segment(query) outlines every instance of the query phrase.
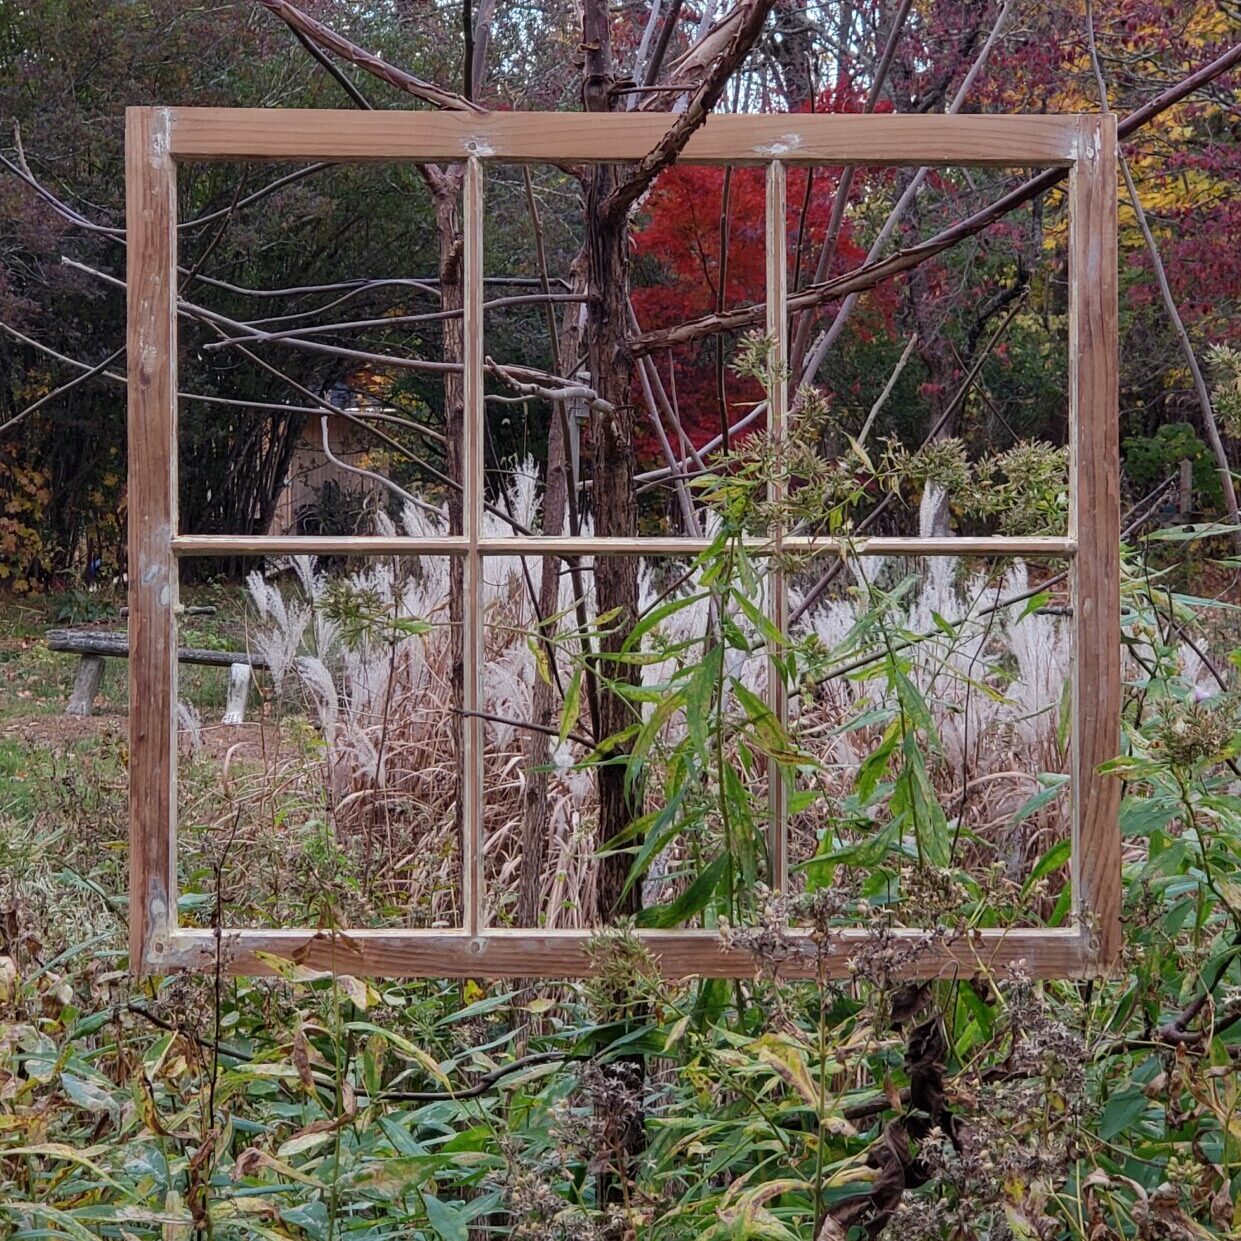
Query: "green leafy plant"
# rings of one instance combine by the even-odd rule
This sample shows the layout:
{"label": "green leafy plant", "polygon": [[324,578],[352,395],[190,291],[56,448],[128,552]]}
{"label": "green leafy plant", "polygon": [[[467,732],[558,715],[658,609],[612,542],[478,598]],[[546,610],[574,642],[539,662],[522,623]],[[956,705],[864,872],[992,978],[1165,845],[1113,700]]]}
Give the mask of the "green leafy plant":
{"label": "green leafy plant", "polygon": [[1202,510],[1208,513],[1218,513],[1222,504],[1222,491],[1215,460],[1209,447],[1188,423],[1164,423],[1151,436],[1132,436],[1125,439],[1122,446],[1126,474],[1137,495],[1145,495],[1178,473],[1180,462],[1187,460],[1191,462],[1193,487]]}

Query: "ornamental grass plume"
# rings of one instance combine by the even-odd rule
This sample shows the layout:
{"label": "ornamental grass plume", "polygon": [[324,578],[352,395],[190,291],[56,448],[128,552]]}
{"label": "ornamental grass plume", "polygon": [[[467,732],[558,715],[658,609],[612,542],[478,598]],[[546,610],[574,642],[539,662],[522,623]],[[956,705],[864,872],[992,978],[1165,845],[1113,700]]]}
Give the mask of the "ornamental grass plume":
{"label": "ornamental grass plume", "polygon": [[[898,641],[900,664],[925,698],[935,721],[927,764],[948,812],[966,815],[983,868],[1000,858],[1014,876],[1052,840],[1067,837],[1067,799],[1058,799],[1013,827],[1012,819],[1036,786],[1032,773],[1062,773],[1067,753],[1058,722],[1069,662],[1069,622],[1053,610],[1030,610],[1031,572],[1018,560],[989,573],[943,556],[912,563],[859,555],[847,559],[843,581],[810,609],[789,636],[799,655],[797,681],[789,686],[790,728],[817,766],[830,800],[847,798],[861,762],[877,743],[893,706],[891,679],[866,666],[842,677],[833,666],[884,654],[885,642]],[[373,861],[371,879],[400,919],[417,924],[451,923],[457,918],[457,768],[451,664],[450,567],[448,557],[424,557],[415,562],[382,558],[345,573],[305,557],[288,562],[275,575],[250,574],[254,646],[269,662],[278,701],[312,719],[321,739],[321,807],[338,839]],[[523,791],[532,778],[548,781],[548,859],[540,884],[544,925],[576,927],[586,924],[596,867],[594,780],[577,734],[589,726],[585,715],[567,722],[547,770],[527,771],[523,742],[537,677],[548,677],[563,690],[575,675],[579,649],[572,576],[563,573],[553,647],[537,641],[531,588],[541,560],[488,556],[484,575],[485,859],[489,916],[502,926],[517,904]],[[644,635],[642,681],[647,686],[665,685],[700,652],[713,605],[692,565],[678,580],[664,561],[642,565],[640,608],[644,613],[672,595],[689,601]],[[768,671],[762,640],[740,613],[729,620],[747,640],[725,651],[725,682],[762,696]],[[528,460],[512,467],[499,509],[537,531],[540,500],[536,467]],[[681,854],[657,855],[646,877],[648,898],[668,900]],[[400,522],[409,535],[440,534],[447,528],[446,515],[407,504]],[[794,818],[795,856],[813,853],[818,820]],[[660,744],[671,746],[686,733],[687,720],[680,710],[663,721]],[[789,569],[791,600],[809,584],[813,565]],[[592,615],[590,559],[583,558],[584,608]],[[487,514],[487,535],[503,534],[502,519]],[[754,604],[761,610],[768,578],[758,576]],[[638,708],[649,719],[658,695],[646,694]],[[926,488],[923,514],[936,497]],[[381,514],[380,533],[395,528]]]}

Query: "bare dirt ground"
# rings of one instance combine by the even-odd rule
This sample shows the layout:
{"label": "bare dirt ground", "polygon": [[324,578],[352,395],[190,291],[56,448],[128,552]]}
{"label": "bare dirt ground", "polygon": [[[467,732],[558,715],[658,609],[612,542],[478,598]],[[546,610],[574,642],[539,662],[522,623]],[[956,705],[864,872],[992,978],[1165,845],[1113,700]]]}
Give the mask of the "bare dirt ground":
{"label": "bare dirt ground", "polygon": [[125,714],[98,714],[88,718],[78,718],[61,715],[32,715],[10,720],[0,726],[0,736],[56,749],[64,749],[78,741],[98,739],[110,736],[122,737],[126,735],[128,722]]}
{"label": "bare dirt ground", "polygon": [[[64,750],[81,741],[111,739],[125,740],[128,730],[128,715],[109,711],[83,719],[61,715],[32,715],[0,724],[0,738],[17,740],[54,750]],[[200,731],[201,746],[197,754],[222,761],[259,761],[279,743],[278,731],[274,726],[249,722],[236,726],[204,726]],[[182,739],[186,747],[191,744],[186,734]]]}

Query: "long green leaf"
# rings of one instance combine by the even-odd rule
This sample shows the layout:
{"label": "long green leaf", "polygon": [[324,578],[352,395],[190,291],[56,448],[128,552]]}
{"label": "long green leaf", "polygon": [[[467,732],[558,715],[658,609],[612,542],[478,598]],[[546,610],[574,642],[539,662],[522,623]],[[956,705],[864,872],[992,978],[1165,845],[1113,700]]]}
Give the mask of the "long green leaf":
{"label": "long green leaf", "polygon": [[721,853],[703,870],[688,888],[669,904],[649,907],[639,912],[636,919],[637,926],[650,929],[664,929],[682,924],[703,910],[709,902],[724,875],[729,859],[727,853]]}

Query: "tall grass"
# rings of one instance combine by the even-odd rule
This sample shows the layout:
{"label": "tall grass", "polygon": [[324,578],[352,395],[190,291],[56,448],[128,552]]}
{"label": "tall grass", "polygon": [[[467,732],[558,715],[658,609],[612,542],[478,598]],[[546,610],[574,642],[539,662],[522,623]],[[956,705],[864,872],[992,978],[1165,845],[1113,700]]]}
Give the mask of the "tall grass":
{"label": "tall grass", "polygon": [[[1041,783],[1065,770],[1068,739],[1062,728],[1070,653],[1070,621],[1063,606],[1031,606],[1036,574],[1020,560],[998,565],[945,558],[898,562],[860,556],[850,559],[836,586],[800,620],[791,637],[805,652],[805,675],[790,693],[790,731],[816,763],[831,805],[848,799],[860,763],[881,734],[893,697],[882,657],[895,645],[902,667],[931,707],[937,741],[927,763],[944,806],[970,827],[978,860],[1019,877],[1032,858],[1067,835],[1068,796],[1055,797],[1033,815],[1019,814]],[[457,917],[455,884],[457,780],[452,692],[448,560],[428,557],[417,562],[381,560],[344,574],[304,558],[248,579],[255,618],[252,642],[271,664],[275,704],[283,711],[306,712],[322,736],[323,806],[334,833],[367,860],[370,879],[405,909],[407,923],[447,923]],[[490,916],[503,922],[514,903],[519,870],[522,793],[526,780],[547,779],[549,859],[540,883],[547,926],[579,926],[586,920],[595,861],[593,782],[584,745],[569,738],[555,749],[550,771],[529,772],[521,744],[536,676],[567,686],[574,672],[573,593],[568,573],[560,581],[561,638],[549,656],[533,639],[538,620],[531,600],[542,562],[507,557],[487,559],[484,585],[485,853]],[[692,600],[645,635],[644,684],[667,684],[709,626],[711,601],[692,567],[672,592]],[[515,467],[502,506],[527,528],[538,529],[539,497],[534,464]],[[765,688],[766,660],[730,649],[726,674],[759,695]],[[641,606],[645,612],[668,595],[669,564],[651,562],[641,568]],[[794,818],[794,858],[814,854],[822,807]],[[410,536],[443,533],[444,518],[408,505],[400,522]],[[812,562],[790,573],[794,607],[818,568]],[[682,712],[664,724],[661,741],[671,747],[686,727]],[[342,620],[341,596],[365,621]],[[487,534],[504,533],[501,519],[488,515]],[[665,867],[655,862],[646,883],[657,886]],[[564,730],[579,735],[588,728],[584,715]],[[1064,604],[1050,592],[1033,603]]]}

